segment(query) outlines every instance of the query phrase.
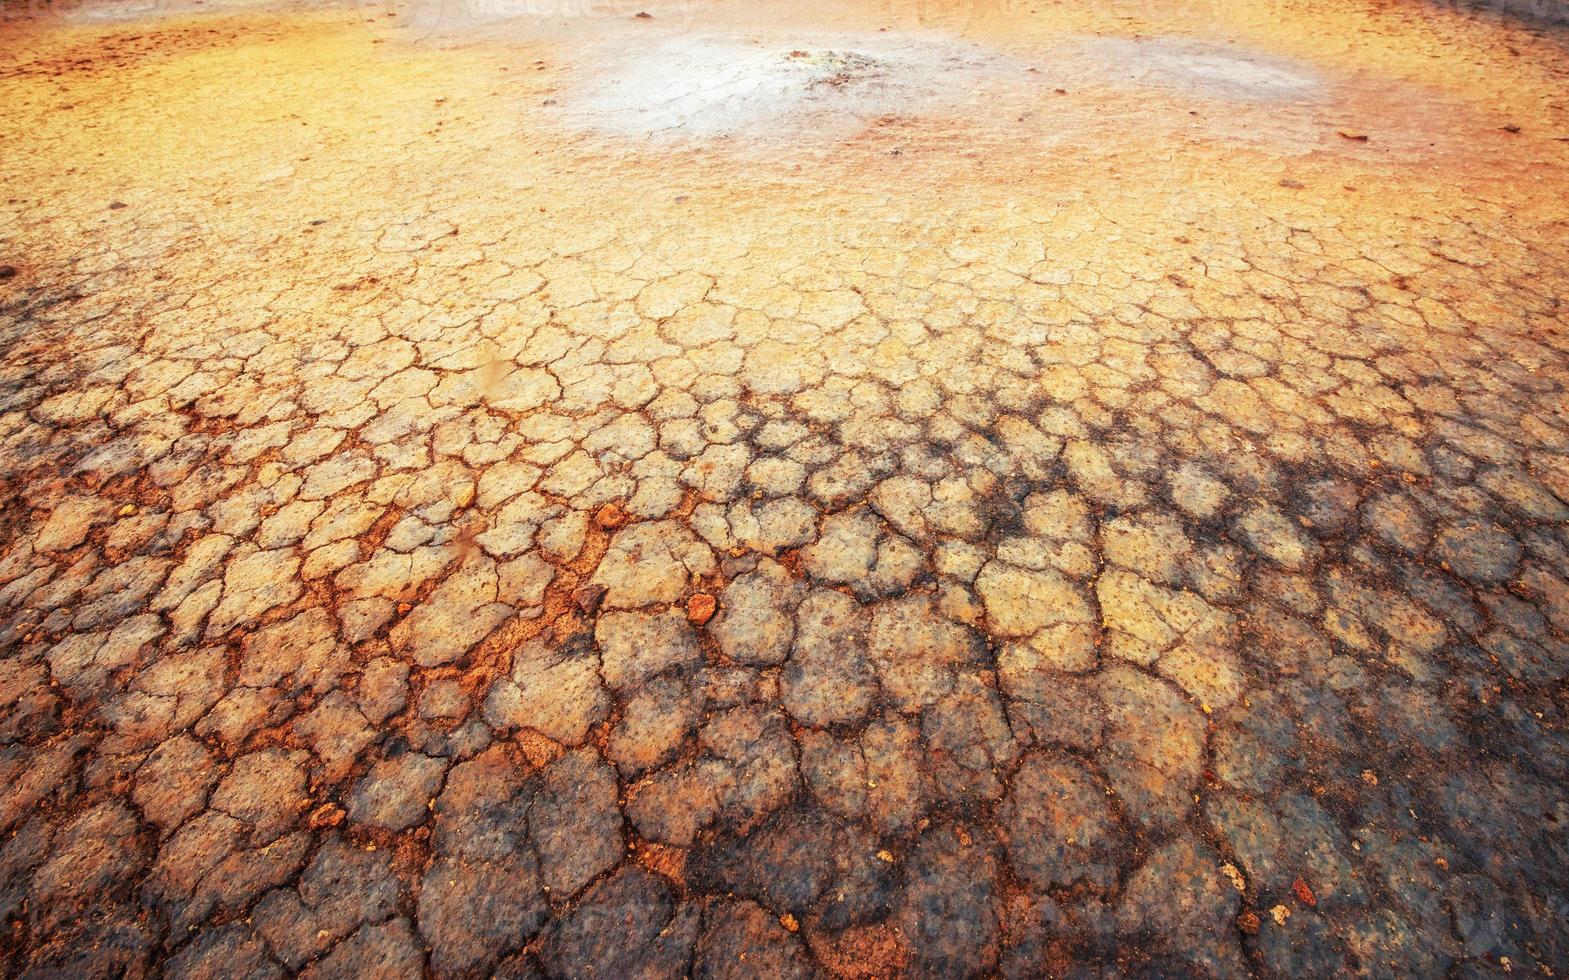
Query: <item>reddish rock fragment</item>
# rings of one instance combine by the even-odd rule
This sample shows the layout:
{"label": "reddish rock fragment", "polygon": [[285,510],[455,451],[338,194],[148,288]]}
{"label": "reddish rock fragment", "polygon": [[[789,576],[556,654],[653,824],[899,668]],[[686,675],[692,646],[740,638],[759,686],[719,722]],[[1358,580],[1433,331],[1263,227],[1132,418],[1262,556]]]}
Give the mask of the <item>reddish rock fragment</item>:
{"label": "reddish rock fragment", "polygon": [[626,524],[629,519],[628,513],[617,503],[613,502],[603,505],[596,513],[594,519],[598,526],[605,529],[616,529]]}
{"label": "reddish rock fragment", "polygon": [[573,597],[575,603],[586,615],[592,615],[596,612],[608,590],[604,586],[596,585],[589,585],[575,591]]}
{"label": "reddish rock fragment", "polygon": [[345,812],[343,808],[334,803],[329,802],[319,806],[311,812],[309,819],[309,825],[313,830],[337,826],[345,819]]}
{"label": "reddish rock fragment", "polygon": [[690,597],[687,603],[687,618],[692,624],[700,626],[707,623],[717,611],[718,605],[716,598],[710,594],[699,593]]}

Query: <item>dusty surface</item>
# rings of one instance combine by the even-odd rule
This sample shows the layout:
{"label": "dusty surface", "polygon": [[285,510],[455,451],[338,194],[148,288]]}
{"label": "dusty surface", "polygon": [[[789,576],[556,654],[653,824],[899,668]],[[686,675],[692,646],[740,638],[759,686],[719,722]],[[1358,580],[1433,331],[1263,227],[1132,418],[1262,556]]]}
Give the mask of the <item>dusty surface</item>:
{"label": "dusty surface", "polygon": [[6,973],[40,976],[673,976],[1113,973],[1562,975],[1568,968],[1569,678],[1569,58],[1563,31],[1447,7],[1332,1],[1281,5],[801,5],[602,8],[578,17],[472,10],[78,7],[0,24],[0,492],[0,947]]}

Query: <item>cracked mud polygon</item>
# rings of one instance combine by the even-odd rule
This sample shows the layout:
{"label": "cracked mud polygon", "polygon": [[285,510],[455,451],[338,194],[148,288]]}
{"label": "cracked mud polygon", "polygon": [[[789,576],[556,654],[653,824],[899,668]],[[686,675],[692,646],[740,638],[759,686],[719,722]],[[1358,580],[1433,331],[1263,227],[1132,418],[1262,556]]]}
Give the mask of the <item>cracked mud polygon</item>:
{"label": "cracked mud polygon", "polygon": [[23,977],[1562,976],[1569,967],[1569,26],[1520,8],[1386,0],[1265,3],[486,3],[83,3],[4,8],[0,45],[0,970]]}

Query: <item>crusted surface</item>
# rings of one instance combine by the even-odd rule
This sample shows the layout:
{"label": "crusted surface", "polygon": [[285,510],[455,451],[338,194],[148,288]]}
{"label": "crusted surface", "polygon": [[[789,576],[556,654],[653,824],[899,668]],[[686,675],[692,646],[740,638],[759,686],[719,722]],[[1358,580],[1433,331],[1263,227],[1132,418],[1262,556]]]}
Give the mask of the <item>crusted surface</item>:
{"label": "crusted surface", "polygon": [[1335,3],[1142,6],[652,7],[581,20],[388,17],[368,8],[16,18],[0,36],[5,189],[0,240],[0,950],[8,975],[1029,975],[1089,965],[1151,973],[1459,975],[1569,968],[1565,678],[1569,677],[1568,114],[1563,31],[1451,8]]}

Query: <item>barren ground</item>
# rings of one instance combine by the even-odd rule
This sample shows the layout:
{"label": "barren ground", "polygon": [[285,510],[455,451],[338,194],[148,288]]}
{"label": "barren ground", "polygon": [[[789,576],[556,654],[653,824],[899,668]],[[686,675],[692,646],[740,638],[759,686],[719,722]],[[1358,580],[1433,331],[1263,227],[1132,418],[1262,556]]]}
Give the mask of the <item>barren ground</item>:
{"label": "barren ground", "polygon": [[0,20],[0,973],[33,976],[574,976],[1561,975],[1569,968],[1569,307],[1569,28],[1424,2],[679,3],[539,9],[419,6],[67,6]]}

